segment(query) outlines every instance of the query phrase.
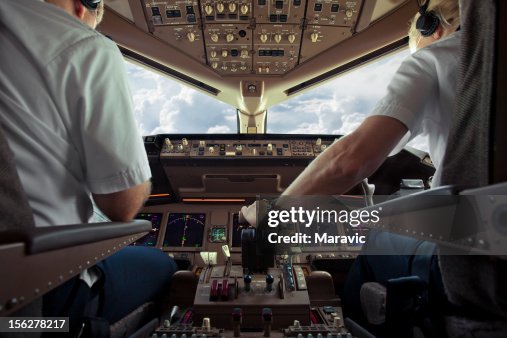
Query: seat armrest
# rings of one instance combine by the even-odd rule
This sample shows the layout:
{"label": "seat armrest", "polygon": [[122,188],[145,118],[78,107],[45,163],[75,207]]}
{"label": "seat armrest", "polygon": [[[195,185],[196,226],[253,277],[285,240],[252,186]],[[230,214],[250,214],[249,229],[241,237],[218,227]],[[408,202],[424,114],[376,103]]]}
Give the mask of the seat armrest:
{"label": "seat armrest", "polygon": [[4,244],[21,242],[25,243],[26,254],[30,255],[44,252],[52,250],[61,249],[94,242],[151,231],[152,227],[151,222],[144,220],[135,220],[127,222],[114,222],[92,223],[32,228],[0,231],[0,244]]}

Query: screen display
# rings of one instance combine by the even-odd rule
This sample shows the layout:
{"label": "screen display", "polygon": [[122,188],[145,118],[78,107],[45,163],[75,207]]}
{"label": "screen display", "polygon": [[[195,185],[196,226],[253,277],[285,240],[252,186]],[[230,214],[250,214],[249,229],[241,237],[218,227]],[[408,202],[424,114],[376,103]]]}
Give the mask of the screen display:
{"label": "screen display", "polygon": [[132,246],[147,246],[152,247],[156,246],[157,241],[159,236],[161,223],[163,214],[161,213],[139,213],[134,219],[150,220],[152,224],[152,230],[146,235],[139,239],[135,242],[130,245]]}
{"label": "screen display", "polygon": [[203,213],[195,213],[191,214],[183,213],[171,213],[169,215],[165,234],[163,244],[164,247],[201,247],[203,242],[206,215]]}
{"label": "screen display", "polygon": [[209,236],[209,242],[214,243],[222,243],[227,241],[227,232],[225,227],[212,227],[214,228],[210,229]]}

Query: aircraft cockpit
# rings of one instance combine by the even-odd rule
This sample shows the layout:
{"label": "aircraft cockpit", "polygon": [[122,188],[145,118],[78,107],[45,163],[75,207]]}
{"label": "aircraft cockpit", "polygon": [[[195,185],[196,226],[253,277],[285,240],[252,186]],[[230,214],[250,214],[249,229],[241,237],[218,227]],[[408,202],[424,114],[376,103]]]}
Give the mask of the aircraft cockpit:
{"label": "aircraft cockpit", "polygon": [[[77,232],[64,226],[56,236],[49,229],[29,230],[27,235],[8,230],[0,241],[0,268],[16,267],[12,274],[27,281],[23,283],[1,276],[0,317],[19,316],[27,304],[110,255],[130,246],[155,248],[173,259],[178,267],[163,298],[163,312],[147,303],[95,336],[99,337],[208,338],[246,337],[346,338],[457,336],[455,314],[503,333],[506,313],[498,310],[492,324],[475,313],[459,312],[445,301],[444,285],[433,281],[439,257],[486,256],[505,269],[506,241],[505,159],[500,154],[505,148],[504,130],[497,126],[505,121],[500,112],[503,98],[497,88],[505,88],[505,79],[492,73],[491,120],[499,123],[488,124],[489,177],[477,185],[463,178],[481,171],[474,158],[460,157],[460,163],[475,167],[469,171],[458,166],[456,183],[432,189],[435,166],[429,154],[427,141],[420,139],[394,152],[366,179],[339,196],[305,196],[284,200],[280,196],[313,161],[342,139],[365,118],[372,102],[382,97],[384,89],[372,91],[367,82],[375,82],[382,72],[394,72],[409,54],[407,32],[412,18],[425,5],[415,0],[104,0],[105,16],[97,31],[113,41],[122,53],[131,82],[135,111],[151,172],[151,194],[128,228],[109,226],[97,241],[91,232],[100,233],[102,224],[79,228]],[[375,100],[358,99],[351,112],[339,105],[336,96],[328,108],[315,108],[326,96],[344,92],[340,102],[351,102],[346,87],[352,87]],[[345,221],[315,221],[316,227],[309,227],[315,215],[292,207],[298,203],[324,215],[349,216]],[[406,261],[410,269],[391,276],[389,263],[382,267],[382,256]],[[61,269],[53,266],[30,279],[23,273],[41,268],[49,260],[63,264]],[[242,208],[256,203],[257,224],[249,223]],[[458,273],[444,264],[441,271],[448,284],[460,290],[448,272]],[[411,245],[400,249],[390,236],[408,237]],[[381,277],[368,269],[366,257],[381,266]],[[94,222],[110,221],[98,208],[94,213]],[[505,42],[496,36],[498,55],[505,55]],[[499,72],[505,72],[503,58],[497,56],[494,63]],[[498,17],[506,16],[502,1],[486,0],[497,3]],[[472,280],[464,293],[489,281]],[[185,96],[187,92],[169,93],[174,89],[192,89],[193,100]],[[505,37],[505,24],[497,23],[498,36]],[[360,299],[351,306],[351,289]],[[460,96],[473,95],[460,85]],[[353,121],[344,127],[346,115],[353,115]],[[319,122],[308,122],[307,116],[313,114]],[[0,337],[6,324],[0,319]],[[62,237],[72,243],[61,246]],[[323,114],[314,113],[319,109],[329,109]],[[183,106],[193,112],[179,111]]]}

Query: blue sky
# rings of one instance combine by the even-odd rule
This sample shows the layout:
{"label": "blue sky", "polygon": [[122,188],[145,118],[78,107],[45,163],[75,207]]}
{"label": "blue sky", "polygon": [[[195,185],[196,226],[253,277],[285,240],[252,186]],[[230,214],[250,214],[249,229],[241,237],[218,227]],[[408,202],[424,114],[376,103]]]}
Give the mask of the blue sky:
{"label": "blue sky", "polygon": [[[402,61],[409,55],[408,50],[398,53],[357,69],[268,109],[267,123],[268,133],[335,134],[347,134],[354,130],[373,110],[377,101],[383,97],[389,82]],[[168,78],[136,65],[126,62],[127,71],[134,101],[136,121],[141,134],[146,135],[162,133],[236,133],[236,108],[228,105]],[[424,151],[428,148],[426,137],[418,137],[409,144]]]}

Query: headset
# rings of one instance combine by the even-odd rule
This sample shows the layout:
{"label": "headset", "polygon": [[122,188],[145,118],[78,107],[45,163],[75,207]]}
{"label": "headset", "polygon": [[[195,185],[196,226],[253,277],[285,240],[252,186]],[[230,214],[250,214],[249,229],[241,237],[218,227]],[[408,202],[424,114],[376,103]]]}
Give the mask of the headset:
{"label": "headset", "polygon": [[425,0],[424,4],[420,5],[419,11],[420,15],[416,23],[416,29],[420,32],[422,36],[427,37],[432,35],[436,30],[440,24],[440,20],[434,11],[427,11],[429,4],[429,0]]}
{"label": "headset", "polygon": [[98,6],[102,0],[81,0],[81,2],[87,9],[92,10],[96,10]]}

